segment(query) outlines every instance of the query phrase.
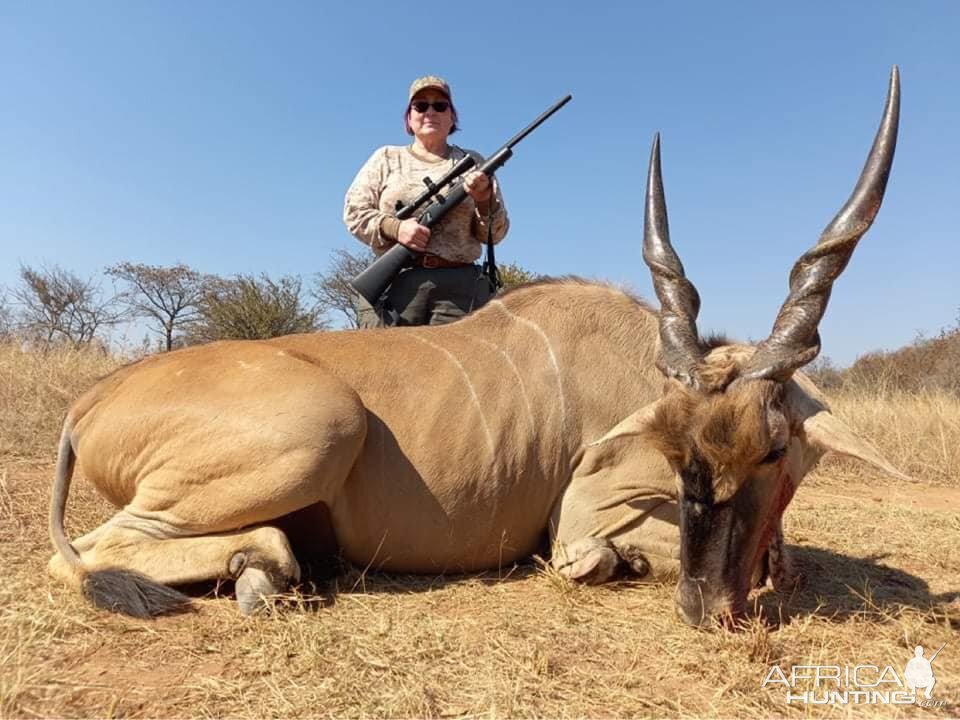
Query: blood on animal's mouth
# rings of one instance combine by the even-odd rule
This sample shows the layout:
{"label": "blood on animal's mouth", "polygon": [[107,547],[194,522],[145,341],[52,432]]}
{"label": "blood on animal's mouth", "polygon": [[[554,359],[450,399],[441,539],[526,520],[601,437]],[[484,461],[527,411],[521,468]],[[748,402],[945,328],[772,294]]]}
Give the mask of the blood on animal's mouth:
{"label": "blood on animal's mouth", "polygon": [[764,556],[779,522],[794,494],[796,489],[788,472],[783,472],[778,475],[778,486],[777,497],[770,512],[764,520],[758,543],[755,549],[753,559],[749,566],[751,576],[764,560]]}

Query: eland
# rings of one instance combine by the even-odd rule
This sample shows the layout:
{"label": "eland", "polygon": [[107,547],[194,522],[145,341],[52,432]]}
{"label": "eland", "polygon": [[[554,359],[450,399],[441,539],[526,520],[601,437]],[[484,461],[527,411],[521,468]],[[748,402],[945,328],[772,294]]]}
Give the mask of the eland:
{"label": "eland", "polygon": [[[59,446],[50,519],[53,575],[82,589],[96,605],[141,617],[182,609],[190,600],[171,586],[213,579],[234,579],[240,611],[247,613],[300,579],[290,519],[307,515],[306,531],[353,563],[382,570],[417,573],[463,573],[498,567],[532,554],[549,537],[554,567],[574,581],[598,583],[623,574],[677,579],[675,606],[682,620],[699,627],[718,615],[740,615],[750,590],[768,576],[775,589],[790,588],[795,580],[784,550],[781,517],[804,476],[827,451],[854,457],[896,477],[905,477],[831,412],[823,396],[799,370],[821,350],[818,328],[834,283],[880,208],[895,149],[899,111],[899,75],[894,67],[882,121],[854,192],[816,243],[792,268],[788,295],[767,338],[755,346],[700,338],[696,323],[700,299],[670,241],[661,175],[659,135],[653,141],[646,194],[643,258],[651,271],[660,311],[615,288],[571,279],[533,283],[509,291],[454,325],[299,334],[263,341],[220,342],[149,357],[113,372],[78,399],[66,415]],[[119,510],[109,521],[71,543],[64,530],[65,509],[74,466]]]}

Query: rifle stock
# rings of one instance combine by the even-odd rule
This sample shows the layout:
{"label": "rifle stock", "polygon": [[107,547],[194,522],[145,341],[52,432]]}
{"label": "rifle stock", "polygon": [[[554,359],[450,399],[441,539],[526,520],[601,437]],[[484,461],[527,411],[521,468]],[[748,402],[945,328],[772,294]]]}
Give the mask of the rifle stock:
{"label": "rifle stock", "polygon": [[[428,183],[428,190],[398,212],[397,217],[403,219],[410,218],[419,206],[435,195],[438,199],[427,207],[419,217],[418,222],[429,229],[461,203],[468,195],[459,177],[475,163],[469,154],[437,183]],[[350,281],[350,286],[372,306],[376,304],[399,272],[412,265],[421,254],[398,243]],[[567,95],[548,109],[523,130],[512,138],[479,166],[478,170],[490,177],[513,156],[512,148],[570,100],[573,96]],[[446,197],[437,194],[445,185],[452,185]]]}

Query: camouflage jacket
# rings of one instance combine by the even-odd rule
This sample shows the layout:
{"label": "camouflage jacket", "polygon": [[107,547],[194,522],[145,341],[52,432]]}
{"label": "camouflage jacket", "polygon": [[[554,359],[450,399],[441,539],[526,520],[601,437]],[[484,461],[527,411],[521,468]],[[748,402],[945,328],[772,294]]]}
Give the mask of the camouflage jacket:
{"label": "camouflage jacket", "polygon": [[[401,206],[410,203],[425,190],[424,177],[438,179],[450,170],[467,152],[451,144],[449,158],[438,161],[430,161],[415,154],[410,146],[385,146],[378,149],[361,168],[346,194],[343,217],[349,231],[379,256],[396,242],[389,237],[390,219],[395,215],[399,202]],[[487,237],[488,218],[480,215],[472,198],[468,197],[431,230],[428,252],[453,261],[472,262],[478,259]],[[495,201],[491,218],[493,242],[498,242],[508,233],[509,221],[498,183],[494,178]]]}

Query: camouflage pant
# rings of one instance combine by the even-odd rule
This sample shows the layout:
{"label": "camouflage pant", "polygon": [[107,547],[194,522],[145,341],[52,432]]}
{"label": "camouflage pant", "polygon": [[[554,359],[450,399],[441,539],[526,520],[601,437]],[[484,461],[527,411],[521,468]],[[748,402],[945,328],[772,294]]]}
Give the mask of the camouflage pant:
{"label": "camouflage pant", "polygon": [[377,308],[372,307],[364,298],[357,296],[358,321],[361,328],[373,328],[394,325],[438,325],[452,322],[485,304],[494,295],[486,278],[482,275],[480,266],[473,265],[460,268],[411,268],[400,273]]}

